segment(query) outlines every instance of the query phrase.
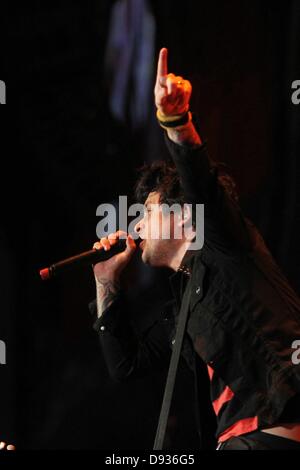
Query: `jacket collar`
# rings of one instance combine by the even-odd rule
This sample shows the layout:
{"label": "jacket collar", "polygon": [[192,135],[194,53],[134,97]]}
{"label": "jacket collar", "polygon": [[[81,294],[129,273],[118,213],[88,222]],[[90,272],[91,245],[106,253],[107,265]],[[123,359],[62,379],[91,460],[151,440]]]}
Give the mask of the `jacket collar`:
{"label": "jacket collar", "polygon": [[202,250],[187,250],[177,271],[172,274],[169,279],[171,290],[174,297],[177,303],[178,307],[180,307],[182,296],[188,279],[191,275],[194,262],[196,255]]}

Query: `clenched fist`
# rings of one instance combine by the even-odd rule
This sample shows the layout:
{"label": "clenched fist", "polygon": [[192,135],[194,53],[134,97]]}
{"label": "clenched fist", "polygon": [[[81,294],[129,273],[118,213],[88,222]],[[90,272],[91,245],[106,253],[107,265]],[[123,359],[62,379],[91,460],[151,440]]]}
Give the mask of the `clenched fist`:
{"label": "clenched fist", "polygon": [[127,265],[132,257],[135,250],[136,246],[135,242],[131,236],[121,231],[117,231],[116,233],[112,233],[107,237],[102,238],[100,241],[95,243],[93,247],[95,249],[103,249],[107,251],[115,244],[117,243],[119,238],[122,236],[126,238],[126,249],[122,252],[105,261],[100,262],[94,265],[93,269],[96,281],[102,283],[104,280],[117,281],[120,275],[120,274]]}

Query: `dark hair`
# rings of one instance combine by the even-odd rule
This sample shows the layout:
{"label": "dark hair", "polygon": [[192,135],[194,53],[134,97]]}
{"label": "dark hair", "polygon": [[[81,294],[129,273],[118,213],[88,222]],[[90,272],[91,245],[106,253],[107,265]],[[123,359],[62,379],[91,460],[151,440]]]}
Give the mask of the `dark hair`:
{"label": "dark hair", "polygon": [[[149,193],[154,191],[160,193],[160,202],[170,204],[178,203],[183,205],[185,201],[183,191],[178,173],[174,164],[170,162],[160,161],[156,161],[150,164],[146,164],[138,169],[139,175],[135,187],[135,199],[140,203],[144,203]],[[236,189],[236,185],[233,179],[226,171],[227,168],[225,164],[221,163],[212,163],[212,169],[216,174],[216,176],[230,198],[236,202],[238,199],[238,195]]]}
{"label": "dark hair", "polygon": [[156,161],[152,163],[144,165],[138,169],[139,175],[135,187],[135,199],[140,203],[144,203],[149,193],[154,191],[160,193],[160,202],[170,204],[177,203],[184,204],[184,198],[183,191],[181,186],[180,179],[175,166],[168,162],[162,161]]}

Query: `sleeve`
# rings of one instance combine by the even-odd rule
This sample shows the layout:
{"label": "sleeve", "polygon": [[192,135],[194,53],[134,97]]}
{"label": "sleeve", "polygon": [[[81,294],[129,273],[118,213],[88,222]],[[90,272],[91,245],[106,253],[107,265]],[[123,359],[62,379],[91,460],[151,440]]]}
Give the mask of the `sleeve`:
{"label": "sleeve", "polygon": [[[145,375],[149,369],[162,369],[168,365],[171,351],[167,331],[165,327],[163,318],[154,322],[148,329],[141,334],[136,333],[130,318],[128,302],[122,292],[116,299],[103,313],[101,317],[96,320],[93,326],[98,335],[106,364],[111,378],[118,382]],[[96,310],[96,300],[89,305],[91,313],[95,314]]]}
{"label": "sleeve", "polygon": [[204,224],[201,229],[204,231],[204,244],[213,250],[217,250],[225,253],[230,253],[237,250],[241,250],[250,249],[250,238],[248,232],[247,225],[240,208],[237,202],[230,196],[221,183],[218,177],[218,172],[217,165],[210,160],[206,143],[194,146],[180,145],[173,142],[168,138],[166,133],[165,137],[167,146],[179,174],[184,194],[185,201],[192,205],[194,222],[198,220],[194,217],[197,210],[197,204],[204,204]]}

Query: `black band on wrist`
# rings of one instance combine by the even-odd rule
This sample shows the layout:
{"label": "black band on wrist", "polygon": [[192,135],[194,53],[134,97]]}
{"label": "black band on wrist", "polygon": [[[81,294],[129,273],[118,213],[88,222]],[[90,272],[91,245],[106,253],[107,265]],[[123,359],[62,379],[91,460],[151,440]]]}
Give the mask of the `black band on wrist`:
{"label": "black band on wrist", "polygon": [[177,119],[176,120],[168,121],[163,121],[158,118],[158,122],[162,128],[174,128],[185,125],[186,124],[191,120],[191,113],[188,111],[185,113]]}

